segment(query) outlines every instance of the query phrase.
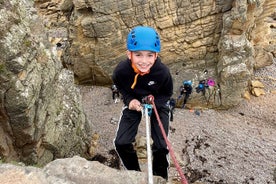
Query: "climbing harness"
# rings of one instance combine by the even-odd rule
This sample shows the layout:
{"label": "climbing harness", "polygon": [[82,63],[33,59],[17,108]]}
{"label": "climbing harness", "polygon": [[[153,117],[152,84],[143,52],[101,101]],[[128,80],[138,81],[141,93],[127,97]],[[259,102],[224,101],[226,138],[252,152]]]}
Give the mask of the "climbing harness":
{"label": "climbing harness", "polygon": [[143,115],[145,115],[146,123],[146,138],[147,152],[147,156],[148,172],[148,184],[153,184],[153,179],[152,162],[152,154],[150,142],[151,135],[150,134],[151,130],[149,122],[149,116],[151,115],[152,111],[152,106],[149,104],[144,104],[143,106],[145,111]]}
{"label": "climbing harness", "polygon": [[[154,102],[154,97],[152,95],[148,95],[150,96],[145,97],[143,101],[147,103],[147,104],[151,104],[152,107],[154,111],[156,118],[158,122],[158,124],[161,130],[162,134],[163,137],[169,150],[169,152],[171,156],[175,166],[180,176],[181,180],[181,184],[188,184],[188,183],[184,175],[178,162],[177,161],[173,151],[172,146],[167,137],[163,126],[158,113]],[[145,111],[146,115],[148,114]],[[147,109],[149,108],[144,108]],[[147,126],[149,126],[148,124]],[[147,145],[148,147],[148,144]],[[150,150],[150,147],[149,148]],[[151,156],[150,157],[151,159]]]}

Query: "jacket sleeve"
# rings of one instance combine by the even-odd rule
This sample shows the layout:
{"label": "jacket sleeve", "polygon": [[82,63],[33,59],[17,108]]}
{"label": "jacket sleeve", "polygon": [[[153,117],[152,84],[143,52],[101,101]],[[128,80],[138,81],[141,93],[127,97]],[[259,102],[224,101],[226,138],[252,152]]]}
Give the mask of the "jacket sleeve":
{"label": "jacket sleeve", "polygon": [[173,93],[173,82],[172,77],[168,69],[167,70],[165,73],[164,77],[165,75],[164,81],[161,87],[160,88],[158,95],[156,95],[155,99],[155,103],[157,107],[159,107],[166,104],[167,102],[171,97]]}
{"label": "jacket sleeve", "polygon": [[121,65],[124,63],[120,63],[115,69],[112,76],[113,83],[116,85],[119,91],[122,95],[124,103],[124,104],[128,106],[131,100],[135,99],[135,97],[130,94],[133,94],[128,91],[127,80],[128,77],[127,77],[123,75],[123,74],[128,71],[121,72],[123,71],[120,71],[123,66]]}

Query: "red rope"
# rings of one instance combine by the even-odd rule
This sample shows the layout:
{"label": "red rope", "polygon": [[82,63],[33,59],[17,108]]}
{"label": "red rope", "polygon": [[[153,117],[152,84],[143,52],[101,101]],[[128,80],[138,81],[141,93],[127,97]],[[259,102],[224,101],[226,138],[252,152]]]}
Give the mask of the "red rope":
{"label": "red rope", "polygon": [[172,148],[171,144],[168,139],[165,132],[164,128],[162,124],[156,108],[154,101],[154,97],[151,95],[149,95],[148,98],[149,102],[152,104],[157,120],[162,133],[163,137],[164,138],[166,143],[169,150],[169,152],[171,156],[177,170],[179,174],[181,179],[181,183],[184,184],[188,184],[188,183],[185,177],[179,164],[178,163],[174,154],[174,152]]}

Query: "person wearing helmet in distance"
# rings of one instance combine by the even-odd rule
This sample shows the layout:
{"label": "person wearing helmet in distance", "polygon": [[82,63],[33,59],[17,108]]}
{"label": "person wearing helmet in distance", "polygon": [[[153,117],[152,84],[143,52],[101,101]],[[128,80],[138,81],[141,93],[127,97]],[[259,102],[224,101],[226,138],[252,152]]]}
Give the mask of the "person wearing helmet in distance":
{"label": "person wearing helmet in distance", "polygon": [[183,94],[185,94],[183,103],[182,108],[184,109],[186,105],[187,101],[190,96],[192,92],[192,81],[190,80],[184,80],[183,83]]}
{"label": "person wearing helmet in distance", "polygon": [[[169,124],[169,107],[167,104],[173,93],[173,84],[170,72],[167,66],[162,63],[158,54],[161,48],[160,37],[154,28],[145,26],[137,26],[130,31],[127,37],[127,59],[119,63],[114,70],[112,77],[114,83],[123,97],[123,101],[125,106],[122,111],[115,138],[114,143],[117,152],[122,162],[126,169],[131,170],[141,171],[139,165],[138,158],[133,146],[138,129],[142,116],[142,99],[149,95],[153,95],[156,108],[166,133],[168,136]],[[152,150],[153,161],[152,166],[153,174],[168,179],[168,170],[169,166],[168,157],[168,151],[167,146],[156,118],[155,113],[152,113],[150,118],[151,124],[151,136],[153,141]]]}

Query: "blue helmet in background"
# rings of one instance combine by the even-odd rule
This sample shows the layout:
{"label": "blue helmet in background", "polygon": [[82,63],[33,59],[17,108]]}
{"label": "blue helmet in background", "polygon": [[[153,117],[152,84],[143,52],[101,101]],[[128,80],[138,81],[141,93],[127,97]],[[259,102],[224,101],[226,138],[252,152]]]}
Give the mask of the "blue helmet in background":
{"label": "blue helmet in background", "polygon": [[198,87],[199,90],[203,90],[205,86],[203,85],[205,84],[199,84]]}
{"label": "blue helmet in background", "polygon": [[188,85],[192,86],[192,81],[190,80],[184,80],[183,83],[183,85]]}
{"label": "blue helmet in background", "polygon": [[127,37],[127,49],[130,51],[140,51],[142,50],[156,52],[160,52],[161,47],[160,38],[158,34],[155,30],[154,28],[145,26],[137,26],[130,31]]}

